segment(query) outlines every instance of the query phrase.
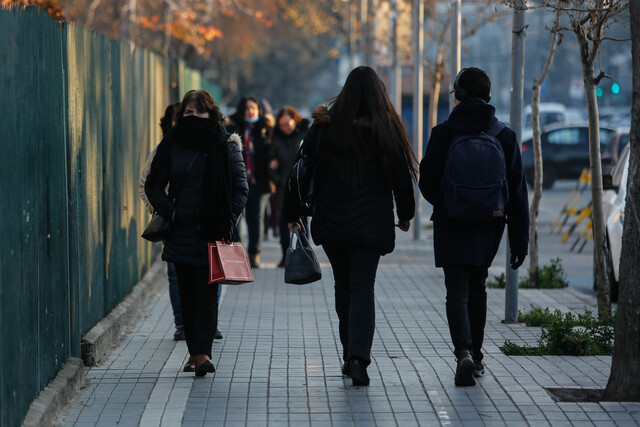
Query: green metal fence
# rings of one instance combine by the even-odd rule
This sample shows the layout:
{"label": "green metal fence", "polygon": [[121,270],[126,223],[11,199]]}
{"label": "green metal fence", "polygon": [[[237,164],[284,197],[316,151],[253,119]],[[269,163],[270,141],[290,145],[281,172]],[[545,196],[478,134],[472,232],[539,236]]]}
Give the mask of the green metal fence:
{"label": "green metal fence", "polygon": [[[148,268],[160,247],[146,242],[139,237],[149,218],[138,196],[137,185],[139,174],[152,147],[160,141],[159,119],[170,100],[170,69],[168,60],[146,50],[115,41],[73,25],[56,23],[33,7],[22,10],[0,10],[0,36],[3,41],[0,54],[0,237],[0,414],[0,426],[20,425],[32,400],[54,377],[69,356],[80,356],[80,338],[127,295]],[[199,74],[178,61],[181,72],[176,93],[200,85]]]}

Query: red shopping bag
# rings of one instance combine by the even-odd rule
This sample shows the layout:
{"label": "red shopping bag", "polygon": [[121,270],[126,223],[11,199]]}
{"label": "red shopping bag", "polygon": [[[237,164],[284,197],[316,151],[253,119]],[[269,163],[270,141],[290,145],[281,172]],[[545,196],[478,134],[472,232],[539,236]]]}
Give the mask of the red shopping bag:
{"label": "red shopping bag", "polygon": [[239,242],[234,242],[228,243],[220,241],[208,244],[209,271],[210,275],[209,279],[209,283],[225,284],[242,284],[254,281],[247,254],[243,243]]}

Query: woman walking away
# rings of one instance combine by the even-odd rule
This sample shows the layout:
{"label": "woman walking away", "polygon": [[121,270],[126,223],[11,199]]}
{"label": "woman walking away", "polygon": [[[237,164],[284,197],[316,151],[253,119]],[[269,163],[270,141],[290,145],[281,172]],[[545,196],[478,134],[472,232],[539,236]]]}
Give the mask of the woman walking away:
{"label": "woman walking away", "polygon": [[[308,153],[317,153],[311,231],[314,242],[322,246],[332,266],[335,283],[335,306],[339,321],[339,334],[343,349],[343,374],[351,377],[353,385],[369,385],[367,367],[371,361],[370,355],[375,327],[374,281],[380,256],[392,252],[395,245],[394,216],[394,197],[396,202],[397,226],[407,232],[415,209],[412,181],[416,178],[416,161],[410,147],[408,136],[386,93],[385,86],[371,67],[358,67],[350,73],[341,92],[333,101],[329,109],[323,106],[317,107],[313,114],[314,123],[305,138],[303,148]],[[284,212],[291,230],[295,226],[303,228],[302,221],[290,207],[295,206],[294,195],[288,192],[285,196]]]}
{"label": "woman walking away", "polygon": [[[194,370],[197,377],[216,370],[211,361],[211,347],[217,327],[217,307],[218,285],[208,283],[207,243],[230,238],[232,231],[246,203],[248,189],[240,139],[237,135],[230,135],[224,128],[222,115],[212,96],[206,90],[193,90],[186,93],[176,116],[177,124],[168,133],[157,148],[145,186],[146,195],[154,209],[164,218],[171,221],[171,232],[165,243],[162,256],[163,260],[174,263],[178,279],[185,337],[190,356],[184,371]],[[169,182],[169,193],[164,192]]]}
{"label": "woman walking away", "polygon": [[287,227],[287,223],[282,216],[281,209],[284,197],[285,188],[290,172],[303,139],[309,128],[309,121],[302,118],[298,111],[292,107],[286,106],[279,111],[276,117],[276,127],[273,133],[269,156],[270,162],[270,180],[276,184],[276,192],[272,195],[273,203],[278,208],[277,215],[279,218],[280,238],[280,242],[282,250],[282,258],[277,267],[284,267],[285,257],[289,242],[290,236]]}

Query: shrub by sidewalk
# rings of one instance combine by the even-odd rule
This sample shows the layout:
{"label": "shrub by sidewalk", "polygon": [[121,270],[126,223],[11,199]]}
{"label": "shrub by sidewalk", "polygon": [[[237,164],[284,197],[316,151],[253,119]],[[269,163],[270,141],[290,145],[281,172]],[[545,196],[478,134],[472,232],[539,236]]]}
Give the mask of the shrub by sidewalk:
{"label": "shrub by sidewalk", "polygon": [[607,319],[601,320],[594,316],[592,312],[587,310],[583,313],[576,315],[572,313],[562,313],[558,310],[551,312],[548,307],[544,309],[532,306],[528,312],[519,312],[518,321],[523,322],[528,326],[541,326],[541,334],[538,340],[538,347],[520,346],[508,340],[504,344],[500,349],[504,354],[513,356],[520,355],[538,356],[547,355],[571,355],[576,356],[611,355],[613,346],[615,314]]}
{"label": "shrub by sidewalk", "polygon": [[[559,258],[551,259],[551,264],[538,268],[538,275],[540,284],[539,289],[558,289],[567,287],[566,274]],[[493,280],[486,283],[487,287],[492,288],[499,288],[501,289],[506,287],[506,281],[505,274],[501,273],[499,276],[495,276]],[[529,282],[528,276],[519,281],[518,288],[529,289],[533,288]]]}

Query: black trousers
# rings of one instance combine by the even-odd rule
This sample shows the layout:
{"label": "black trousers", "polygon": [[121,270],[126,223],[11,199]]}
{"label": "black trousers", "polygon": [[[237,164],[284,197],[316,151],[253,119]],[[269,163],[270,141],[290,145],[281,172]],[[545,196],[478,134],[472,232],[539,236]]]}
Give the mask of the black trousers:
{"label": "black trousers", "polygon": [[345,362],[355,357],[361,359],[368,365],[371,360],[370,356],[375,327],[375,305],[374,290],[375,278],[380,255],[373,251],[356,246],[334,245],[324,243],[323,247],[332,266],[335,283],[335,307],[339,321],[339,330],[340,338],[343,348],[343,358]]}
{"label": "black trousers", "polygon": [[195,266],[175,263],[175,267],[178,278],[180,296],[180,300],[186,344],[190,355],[205,354],[211,358],[211,349],[217,325],[218,306],[217,301],[219,284],[208,284],[209,266]]}
{"label": "black trousers", "polygon": [[474,360],[482,361],[483,357],[481,350],[483,342],[487,308],[487,296],[485,284],[488,273],[488,268],[466,265],[444,266],[445,284],[447,290],[446,305],[446,312],[451,336],[454,347],[454,353],[458,358],[461,351],[465,349],[472,352]]}

